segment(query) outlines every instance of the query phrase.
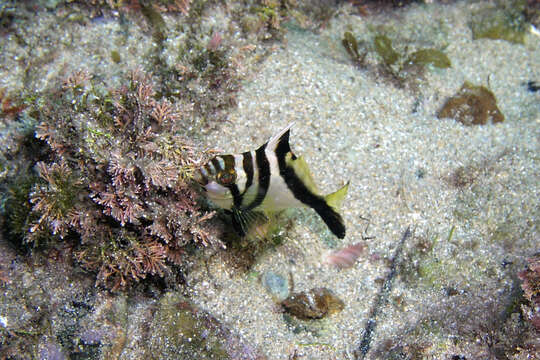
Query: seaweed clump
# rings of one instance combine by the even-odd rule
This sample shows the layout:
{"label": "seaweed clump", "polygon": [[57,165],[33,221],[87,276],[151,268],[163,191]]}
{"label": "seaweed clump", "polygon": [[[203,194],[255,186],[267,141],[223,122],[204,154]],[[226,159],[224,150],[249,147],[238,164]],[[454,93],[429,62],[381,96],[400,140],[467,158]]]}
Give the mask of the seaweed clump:
{"label": "seaweed clump", "polygon": [[68,78],[62,87],[45,96],[45,101],[36,105],[32,112],[37,119],[36,137],[48,143],[50,154],[46,160],[38,162],[35,167],[40,179],[30,191],[31,215],[35,220],[30,223],[24,240],[33,244],[44,240],[69,242],[74,249],[73,254],[84,268],[97,273],[97,283],[113,290],[121,289],[148,276],[165,277],[179,272],[171,270],[176,266],[182,268],[185,262],[185,246],[191,244],[223,246],[217,238],[217,228],[208,222],[214,213],[201,211],[197,202],[198,195],[190,181],[191,175],[205,154],[198,154],[185,136],[182,120],[189,115],[188,111],[166,99],[158,99],[151,76],[134,70],[122,87],[107,92],[95,84],[85,72],[79,72]]}
{"label": "seaweed clump", "polygon": [[478,125],[484,125],[488,123],[498,123],[504,121],[504,116],[500,111],[497,106],[496,98],[491,91],[483,86],[476,86],[466,81],[456,95],[448,99],[437,115],[439,119],[446,118],[452,118],[467,126]]}
{"label": "seaweed clump", "polygon": [[390,79],[400,87],[407,85],[414,85],[414,78],[423,74],[426,66],[444,69],[451,67],[451,61],[442,51],[434,48],[420,48],[413,52],[409,52],[405,50],[401,52],[394,49],[391,38],[383,34],[376,34],[371,45],[358,42],[352,33],[346,31],[341,43],[355,64],[361,67],[367,67],[366,55],[371,51],[375,52],[380,59],[379,68],[379,72],[385,77]]}

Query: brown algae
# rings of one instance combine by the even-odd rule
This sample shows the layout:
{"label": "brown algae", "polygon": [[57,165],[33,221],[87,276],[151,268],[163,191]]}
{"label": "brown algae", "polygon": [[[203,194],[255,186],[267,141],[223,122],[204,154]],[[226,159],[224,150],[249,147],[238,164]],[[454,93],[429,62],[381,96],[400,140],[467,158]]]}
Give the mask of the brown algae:
{"label": "brown algae", "polygon": [[488,123],[498,123],[504,121],[504,116],[499,110],[495,96],[490,90],[483,86],[476,86],[466,81],[455,95],[448,99],[437,115],[438,119],[447,118],[452,118],[467,126],[478,125],[484,125]]}

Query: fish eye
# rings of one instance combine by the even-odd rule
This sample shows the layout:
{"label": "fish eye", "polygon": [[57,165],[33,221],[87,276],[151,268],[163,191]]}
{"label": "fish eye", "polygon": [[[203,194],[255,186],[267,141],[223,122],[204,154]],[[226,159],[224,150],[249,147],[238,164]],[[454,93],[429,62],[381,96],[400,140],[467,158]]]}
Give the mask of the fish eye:
{"label": "fish eye", "polygon": [[235,182],[236,178],[236,174],[234,170],[231,170],[227,171],[220,171],[217,175],[216,180],[222,185],[227,186],[225,185],[230,185]]}

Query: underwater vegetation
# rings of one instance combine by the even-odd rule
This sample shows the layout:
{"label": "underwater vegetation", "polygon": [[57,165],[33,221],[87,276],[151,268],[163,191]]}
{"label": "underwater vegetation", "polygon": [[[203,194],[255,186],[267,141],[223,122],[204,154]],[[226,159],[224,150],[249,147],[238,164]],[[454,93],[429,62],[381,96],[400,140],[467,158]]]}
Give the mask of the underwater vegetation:
{"label": "underwater vegetation", "polygon": [[166,277],[178,273],[173,268],[183,266],[186,245],[223,246],[217,238],[218,229],[208,222],[215,213],[201,210],[197,202],[198,194],[190,184],[191,175],[205,154],[197,153],[182,129],[182,120],[189,113],[169,99],[157,97],[152,76],[137,69],[126,76],[124,85],[112,90],[105,90],[84,72],[74,73],[58,88],[33,105],[29,112],[37,121],[35,136],[46,143],[48,155],[35,164],[36,182],[20,188],[18,197],[27,197],[30,202],[22,202],[18,211],[14,202],[10,211],[28,212],[27,217],[19,216],[17,233],[24,234],[24,242],[32,244],[69,243],[73,256],[85,269],[97,273],[97,283],[113,290],[123,288],[148,276]]}
{"label": "underwater vegetation", "polygon": [[510,1],[500,1],[496,2],[496,6],[482,9],[473,14],[469,24],[473,35],[473,39],[477,39],[484,38],[505,40],[514,43],[523,44],[527,27],[526,14],[527,4],[525,0],[514,0]]}
{"label": "underwater vegetation", "polygon": [[498,123],[504,121],[504,116],[500,111],[497,106],[496,98],[490,90],[483,86],[476,86],[466,81],[457,93],[447,100],[437,115],[438,119],[447,118],[452,118],[466,126],[479,125],[484,125],[490,123]]}
{"label": "underwater vegetation", "polygon": [[380,60],[379,73],[401,87],[413,84],[416,77],[422,73],[427,65],[443,69],[451,67],[451,62],[443,51],[433,48],[420,48],[415,51],[410,53],[406,50],[402,53],[395,50],[392,44],[392,39],[386,35],[377,32],[373,37],[372,43],[368,44],[364,43],[359,44],[355,37],[350,31],[345,32],[341,43],[355,64],[362,68],[367,66],[366,59],[366,55],[371,52],[374,52]]}
{"label": "underwater vegetation", "polygon": [[[373,49],[377,55],[381,58],[384,65],[389,67],[397,63],[400,63],[400,69],[407,65],[414,65],[425,66],[429,64],[435,67],[442,68],[447,68],[451,67],[451,63],[447,56],[442,51],[431,48],[422,48],[408,55],[397,52],[392,45],[392,41],[388,36],[381,34],[376,34],[373,39]],[[342,40],[342,44],[351,57],[355,62],[365,57],[367,50],[361,55],[359,51],[360,47],[354,35],[350,32],[345,32]]]}
{"label": "underwater vegetation", "polygon": [[[80,70],[50,85],[41,94],[11,89],[0,89],[0,115],[16,136],[8,135],[0,159],[0,185],[3,191],[0,201],[3,227],[9,237],[28,247],[51,248],[66,246],[66,256],[97,275],[97,284],[117,291],[150,276],[167,279],[183,267],[186,250],[197,244],[220,247],[225,245],[216,237],[221,233],[221,223],[212,219],[216,213],[202,210],[199,204],[199,193],[190,185],[193,171],[210,158],[211,154],[198,151],[189,137],[224,120],[228,109],[236,104],[235,98],[247,60],[255,51],[257,41],[279,38],[286,30],[279,24],[289,16],[301,18],[300,6],[293,1],[256,1],[247,7],[242,2],[229,4],[230,28],[214,30],[203,24],[203,13],[216,4],[204,1],[166,0],[151,2],[140,0],[114,2],[97,0],[90,2],[53,1],[36,5],[38,10],[50,9],[60,18],[84,25],[102,16],[109,16],[128,26],[136,26],[153,39],[153,46],[143,56],[148,59],[152,74],[139,70],[123,75],[122,84],[109,89],[103,83],[103,74]],[[110,63],[121,66],[133,57],[120,45],[106,54]],[[171,49],[165,40],[179,32],[186,37]],[[172,29],[169,12],[177,12],[183,23]],[[23,38],[28,35],[9,23],[5,31]],[[29,10],[27,5],[12,3],[13,11]],[[254,232],[267,234],[274,231],[262,225]],[[27,79],[29,86],[35,80],[32,76]],[[167,60],[174,51],[172,63]]]}

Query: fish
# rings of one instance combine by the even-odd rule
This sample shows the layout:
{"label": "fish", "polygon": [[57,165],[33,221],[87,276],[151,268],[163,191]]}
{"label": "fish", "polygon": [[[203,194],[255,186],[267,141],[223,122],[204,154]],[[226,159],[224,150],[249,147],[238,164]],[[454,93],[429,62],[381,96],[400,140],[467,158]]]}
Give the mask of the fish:
{"label": "fish", "polygon": [[339,238],[344,238],[346,233],[344,221],[338,211],[341,203],[347,194],[349,182],[336,191],[325,196],[320,195],[304,157],[296,157],[291,150],[289,142],[290,130],[293,124],[290,124],[257,149],[239,154],[217,155],[198,169],[194,176],[196,181],[200,184],[207,198],[214,204],[232,214],[232,224],[236,231],[243,237],[246,233],[251,223],[263,221],[267,218],[267,214],[291,208],[300,208],[305,207],[312,208],[322,219],[333,234]]}

